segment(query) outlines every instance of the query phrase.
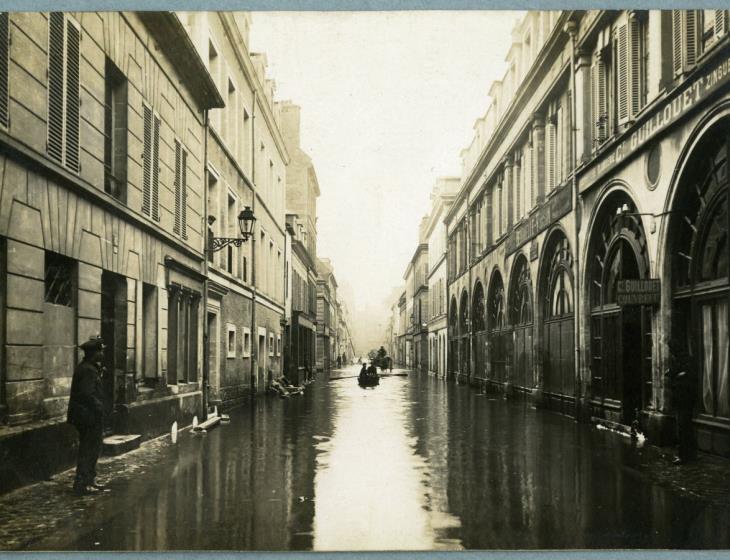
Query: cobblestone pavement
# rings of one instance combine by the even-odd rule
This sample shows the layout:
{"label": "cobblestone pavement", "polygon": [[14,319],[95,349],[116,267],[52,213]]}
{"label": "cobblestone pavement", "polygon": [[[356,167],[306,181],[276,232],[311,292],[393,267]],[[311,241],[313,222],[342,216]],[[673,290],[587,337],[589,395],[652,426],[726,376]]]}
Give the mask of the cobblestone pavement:
{"label": "cobblestone pavement", "polygon": [[[85,527],[97,521],[98,507],[111,505],[115,499],[114,486],[121,482],[131,482],[145,472],[155,467],[161,457],[170,451],[171,445],[169,435],[145,443],[139,448],[121,456],[99,458],[97,482],[109,486],[107,490],[96,494],[80,497],[73,494],[72,487],[75,470],[71,469],[54,476],[49,480],[18,489],[0,497],[0,549],[7,550],[29,549],[50,535]],[[192,436],[181,434],[183,438]]]}

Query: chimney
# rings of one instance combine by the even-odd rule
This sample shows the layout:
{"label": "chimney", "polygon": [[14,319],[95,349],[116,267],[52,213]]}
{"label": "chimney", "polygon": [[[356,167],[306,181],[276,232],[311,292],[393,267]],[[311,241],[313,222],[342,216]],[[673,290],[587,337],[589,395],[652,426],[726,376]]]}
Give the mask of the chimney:
{"label": "chimney", "polygon": [[288,101],[281,103],[281,113],[282,131],[287,150],[291,151],[300,148],[300,107]]}

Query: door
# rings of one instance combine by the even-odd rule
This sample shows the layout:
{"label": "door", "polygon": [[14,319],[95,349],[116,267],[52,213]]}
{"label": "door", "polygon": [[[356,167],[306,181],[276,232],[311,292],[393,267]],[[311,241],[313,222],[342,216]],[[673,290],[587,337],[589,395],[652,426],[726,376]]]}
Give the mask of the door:
{"label": "door", "polygon": [[101,314],[101,335],[105,344],[102,380],[104,395],[104,431],[107,435],[113,431],[114,419],[114,404],[123,403],[125,399],[124,390],[126,378],[127,322],[127,287],[126,278],[108,271],[103,271],[102,275]]}

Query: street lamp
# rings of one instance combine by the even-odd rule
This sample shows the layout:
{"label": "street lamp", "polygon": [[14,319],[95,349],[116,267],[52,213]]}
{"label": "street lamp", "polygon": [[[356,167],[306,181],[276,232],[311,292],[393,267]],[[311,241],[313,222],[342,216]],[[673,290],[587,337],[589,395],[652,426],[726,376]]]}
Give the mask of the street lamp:
{"label": "street lamp", "polygon": [[[231,244],[240,247],[242,243],[246,242],[253,234],[253,230],[256,219],[250,206],[246,206],[238,215],[237,219],[241,236],[240,238],[213,237],[212,235],[209,235],[209,251],[215,252]],[[210,227],[216,220],[215,216],[209,214],[208,223]]]}

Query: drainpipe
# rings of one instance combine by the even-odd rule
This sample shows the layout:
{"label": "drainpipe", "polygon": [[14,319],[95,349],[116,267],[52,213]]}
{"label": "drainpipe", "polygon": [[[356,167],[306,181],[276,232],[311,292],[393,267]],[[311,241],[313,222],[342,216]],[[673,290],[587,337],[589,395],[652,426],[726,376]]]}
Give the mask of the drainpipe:
{"label": "drainpipe", "polygon": [[204,111],[204,122],[203,187],[203,199],[204,209],[202,219],[202,231],[204,232],[203,247],[204,260],[203,315],[203,359],[202,400],[203,410],[202,421],[207,420],[209,396],[209,385],[210,375],[209,364],[210,360],[209,337],[210,335],[207,317],[208,311],[209,268],[208,264],[208,260],[210,248],[209,229],[207,218],[209,210],[208,207],[208,187],[209,175],[207,170],[208,156],[209,116],[209,112],[206,108]]}
{"label": "drainpipe", "polygon": [[[258,381],[255,365],[259,358],[258,353],[259,339],[256,327],[256,277],[255,254],[256,232],[253,231],[251,241],[251,285],[252,299],[251,322],[251,383],[252,395],[255,395]],[[256,147],[255,124],[257,101],[257,92],[254,87],[254,93],[252,109],[251,152],[251,181],[253,185],[251,207],[255,217],[256,197],[256,166],[255,161]]]}
{"label": "drainpipe", "polygon": [[580,319],[579,300],[581,279],[580,270],[580,252],[579,247],[580,221],[578,184],[576,171],[577,165],[576,157],[578,136],[577,120],[577,102],[575,78],[576,72],[576,49],[577,23],[568,20],[563,29],[570,37],[570,77],[571,99],[571,120],[573,139],[571,149],[571,160],[573,165],[572,186],[572,201],[574,216],[574,227],[575,243],[573,259],[575,268],[574,295],[574,361],[575,367],[574,380],[575,402],[575,420],[579,421],[582,415],[581,407],[582,395],[581,368]]}

